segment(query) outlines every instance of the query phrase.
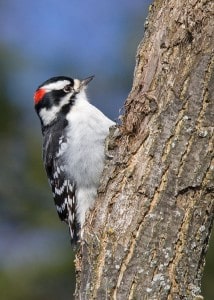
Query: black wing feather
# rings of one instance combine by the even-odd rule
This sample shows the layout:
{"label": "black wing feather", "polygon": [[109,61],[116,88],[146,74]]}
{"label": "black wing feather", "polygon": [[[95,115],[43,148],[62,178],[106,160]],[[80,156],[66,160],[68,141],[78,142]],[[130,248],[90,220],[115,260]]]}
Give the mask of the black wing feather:
{"label": "black wing feather", "polygon": [[79,226],[76,219],[76,200],[75,195],[76,189],[75,184],[72,180],[68,178],[66,170],[66,166],[63,164],[62,155],[65,150],[66,146],[66,139],[64,136],[60,136],[55,130],[55,134],[53,137],[50,132],[50,134],[46,134],[46,139],[44,139],[43,150],[43,158],[45,167],[49,181],[50,185],[52,189],[53,196],[57,211],[60,219],[68,224],[71,238],[74,242],[78,240],[78,236]]}

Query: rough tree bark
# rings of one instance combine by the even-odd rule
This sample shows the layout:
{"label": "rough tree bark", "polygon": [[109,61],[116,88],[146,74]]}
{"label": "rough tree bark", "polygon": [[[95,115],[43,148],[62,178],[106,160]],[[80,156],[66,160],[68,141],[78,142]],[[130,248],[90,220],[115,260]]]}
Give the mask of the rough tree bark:
{"label": "rough tree bark", "polygon": [[76,299],[202,299],[200,295],[200,287],[205,257],[213,218],[214,166],[213,151],[214,81],[214,59],[213,55],[214,41],[214,10],[213,1],[199,0],[158,0],[151,6],[144,38],[138,48],[133,87],[125,104],[125,111],[122,117],[122,125],[111,133],[108,143],[108,158],[102,179],[95,210],[90,214],[85,229],[84,238],[87,242],[82,245],[78,255],[78,263]]}

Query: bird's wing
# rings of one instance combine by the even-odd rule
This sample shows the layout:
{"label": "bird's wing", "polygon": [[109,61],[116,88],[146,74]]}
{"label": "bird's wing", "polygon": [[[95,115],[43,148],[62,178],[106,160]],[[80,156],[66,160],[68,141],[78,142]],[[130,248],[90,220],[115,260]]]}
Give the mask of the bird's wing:
{"label": "bird's wing", "polygon": [[48,153],[48,157],[43,157],[46,170],[50,185],[51,186],[54,200],[58,214],[61,220],[66,222],[69,226],[70,235],[73,242],[78,240],[78,226],[76,218],[76,198],[75,193],[76,191],[75,182],[71,180],[67,174],[66,167],[62,158],[63,154],[66,149],[66,138],[62,136],[58,139],[53,139],[59,141],[59,143],[57,151],[53,152],[52,146],[52,137],[50,136],[44,144],[45,149],[47,150],[42,153]]}

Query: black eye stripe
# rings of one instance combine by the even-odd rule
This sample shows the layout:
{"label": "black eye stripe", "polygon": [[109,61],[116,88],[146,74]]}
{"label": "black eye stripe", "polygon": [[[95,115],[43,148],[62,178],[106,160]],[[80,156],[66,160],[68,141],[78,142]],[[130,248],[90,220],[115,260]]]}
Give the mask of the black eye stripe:
{"label": "black eye stripe", "polygon": [[74,87],[70,84],[69,84],[67,85],[63,88],[63,90],[66,94],[67,93],[71,92],[73,88]]}

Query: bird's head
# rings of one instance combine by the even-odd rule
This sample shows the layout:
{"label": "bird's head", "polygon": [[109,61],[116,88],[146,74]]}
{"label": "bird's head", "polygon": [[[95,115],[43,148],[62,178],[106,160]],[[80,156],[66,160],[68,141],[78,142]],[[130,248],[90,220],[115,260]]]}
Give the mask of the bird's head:
{"label": "bird's head", "polygon": [[69,78],[64,76],[59,76],[57,77],[53,77],[49,79],[40,85],[37,89],[34,94],[34,103],[36,111],[41,121],[43,126],[46,126],[53,122],[57,117],[59,113],[66,111],[66,107],[70,107],[74,103],[78,96],[82,94],[84,97],[85,90],[88,84],[95,76],[91,76],[87,78],[82,80]]}

